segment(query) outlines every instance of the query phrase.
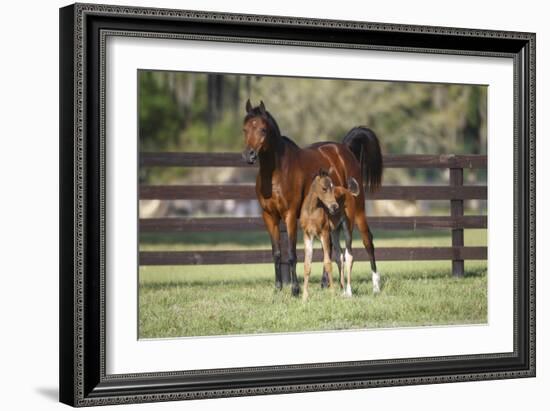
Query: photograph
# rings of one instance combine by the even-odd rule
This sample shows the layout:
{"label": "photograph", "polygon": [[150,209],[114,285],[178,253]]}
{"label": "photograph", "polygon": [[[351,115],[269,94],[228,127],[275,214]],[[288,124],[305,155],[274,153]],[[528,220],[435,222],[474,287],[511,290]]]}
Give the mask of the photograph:
{"label": "photograph", "polygon": [[488,324],[487,253],[487,85],[280,76],[139,69],[137,76],[138,100],[139,211],[138,334],[139,339],[354,330],[365,329]]}
{"label": "photograph", "polygon": [[535,230],[535,32],[466,25],[428,25],[347,17],[316,18],[309,10],[301,14],[254,14],[254,10],[230,12],[79,3],[59,8],[59,49],[59,400],[74,407],[345,390],[435,384],[526,378],[536,377]]}

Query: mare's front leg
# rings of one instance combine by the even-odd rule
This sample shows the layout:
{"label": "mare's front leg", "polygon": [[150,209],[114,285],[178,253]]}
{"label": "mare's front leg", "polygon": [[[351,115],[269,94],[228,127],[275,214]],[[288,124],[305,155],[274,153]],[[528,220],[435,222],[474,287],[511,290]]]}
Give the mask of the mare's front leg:
{"label": "mare's front leg", "polygon": [[332,260],[333,255],[337,265],[339,275],[341,288],[344,289],[345,285],[344,280],[344,254],[342,253],[342,249],[340,245],[340,236],[341,226],[340,226],[331,231],[332,253],[331,258]]}
{"label": "mare's front leg", "polygon": [[[323,265],[323,272],[321,280],[321,288],[327,288],[329,285],[329,281],[328,274]],[[331,249],[330,256],[332,260],[332,255],[333,247],[331,244]],[[332,243],[333,240],[331,236],[329,241]]]}
{"label": "mare's front leg", "polygon": [[297,258],[296,253],[297,231],[297,219],[294,213],[288,212],[285,218],[285,221],[287,229],[288,239],[288,262],[291,281],[292,287],[292,296],[299,296],[300,290],[296,273],[296,268]]}
{"label": "mare's front leg", "polygon": [[280,231],[279,225],[280,219],[278,216],[274,216],[264,211],[262,215],[265,224],[267,229],[270,236],[272,247],[272,254],[274,263],[275,271],[275,285],[276,289],[281,290],[282,288],[281,265]]}

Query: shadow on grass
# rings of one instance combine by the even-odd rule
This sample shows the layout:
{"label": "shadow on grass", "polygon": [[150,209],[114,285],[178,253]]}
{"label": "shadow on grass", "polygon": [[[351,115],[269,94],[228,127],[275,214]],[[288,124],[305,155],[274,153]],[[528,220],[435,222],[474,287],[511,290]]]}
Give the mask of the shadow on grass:
{"label": "shadow on grass", "polygon": [[[448,271],[444,270],[414,271],[406,273],[398,273],[395,277],[406,281],[426,279],[424,280],[448,279],[453,278],[450,267]],[[486,268],[481,267],[479,268],[465,270],[463,278],[479,278],[485,276],[487,272]],[[352,282],[359,283],[372,283],[371,271],[367,271],[355,276]],[[381,288],[387,279],[392,278],[392,274],[391,270],[385,271],[380,270],[381,278]],[[461,279],[457,277],[458,280]]]}
{"label": "shadow on grass", "polygon": [[[274,288],[273,278],[244,278],[232,279],[229,274],[228,277],[223,279],[218,279],[202,280],[198,279],[176,281],[174,280],[156,282],[150,280],[145,283],[140,283],[140,289],[153,291],[157,290],[181,287],[222,287],[226,286],[230,288],[239,287],[269,287]],[[394,278],[404,281],[449,279],[452,278],[451,274],[442,271],[430,270],[431,271],[413,272],[403,274],[399,273]],[[364,285],[373,283],[370,271],[354,276],[352,285]],[[487,272],[485,268],[474,269],[466,270],[463,278],[480,278],[486,275]],[[310,280],[311,287],[320,286],[321,282],[321,273],[317,276],[313,275]],[[392,278],[391,271],[381,275],[381,289],[383,290],[387,280]],[[300,287],[303,283],[303,276],[298,276]],[[335,281],[336,288],[339,288],[338,281]]]}

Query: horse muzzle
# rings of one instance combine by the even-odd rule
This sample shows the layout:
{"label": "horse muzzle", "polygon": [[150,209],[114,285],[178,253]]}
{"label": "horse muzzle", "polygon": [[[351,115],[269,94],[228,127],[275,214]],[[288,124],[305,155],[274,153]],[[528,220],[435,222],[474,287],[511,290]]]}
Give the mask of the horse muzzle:
{"label": "horse muzzle", "polygon": [[242,154],[243,159],[249,164],[255,164],[255,161],[256,163],[258,157],[258,153],[253,149],[250,149],[248,148],[244,150]]}
{"label": "horse muzzle", "polygon": [[332,204],[328,207],[328,210],[331,215],[335,215],[337,212],[339,208],[338,204],[336,203]]}

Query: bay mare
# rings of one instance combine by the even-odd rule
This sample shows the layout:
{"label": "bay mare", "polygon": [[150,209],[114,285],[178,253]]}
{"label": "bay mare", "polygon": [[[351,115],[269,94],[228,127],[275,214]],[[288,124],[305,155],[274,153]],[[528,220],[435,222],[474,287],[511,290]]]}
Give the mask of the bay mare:
{"label": "bay mare", "polygon": [[376,294],[380,290],[379,277],[376,267],[375,252],[372,233],[369,228],[365,212],[365,188],[372,191],[380,186],[382,177],[382,157],[378,139],[372,130],[365,127],[356,127],[348,132],[341,143],[333,142],[319,142],[304,148],[300,147],[287,137],[283,136],[273,116],[267,111],[262,101],[259,106],[253,107],[248,99],[246,106],[246,113],[243,124],[245,147],[243,154],[244,160],[251,164],[259,161],[259,170],[256,180],[256,194],[262,210],[262,217],[271,240],[275,272],[275,285],[277,289],[282,289],[280,233],[279,224],[282,220],[286,226],[288,238],[288,260],[293,296],[299,295],[300,289],[296,274],[296,262],[297,223],[305,194],[318,171],[322,168],[330,171],[330,177],[335,185],[346,187],[348,179],[353,178],[359,183],[360,191],[355,198],[356,204],[355,224],[360,232],[363,244],[368,253],[372,272],[373,290]]}

